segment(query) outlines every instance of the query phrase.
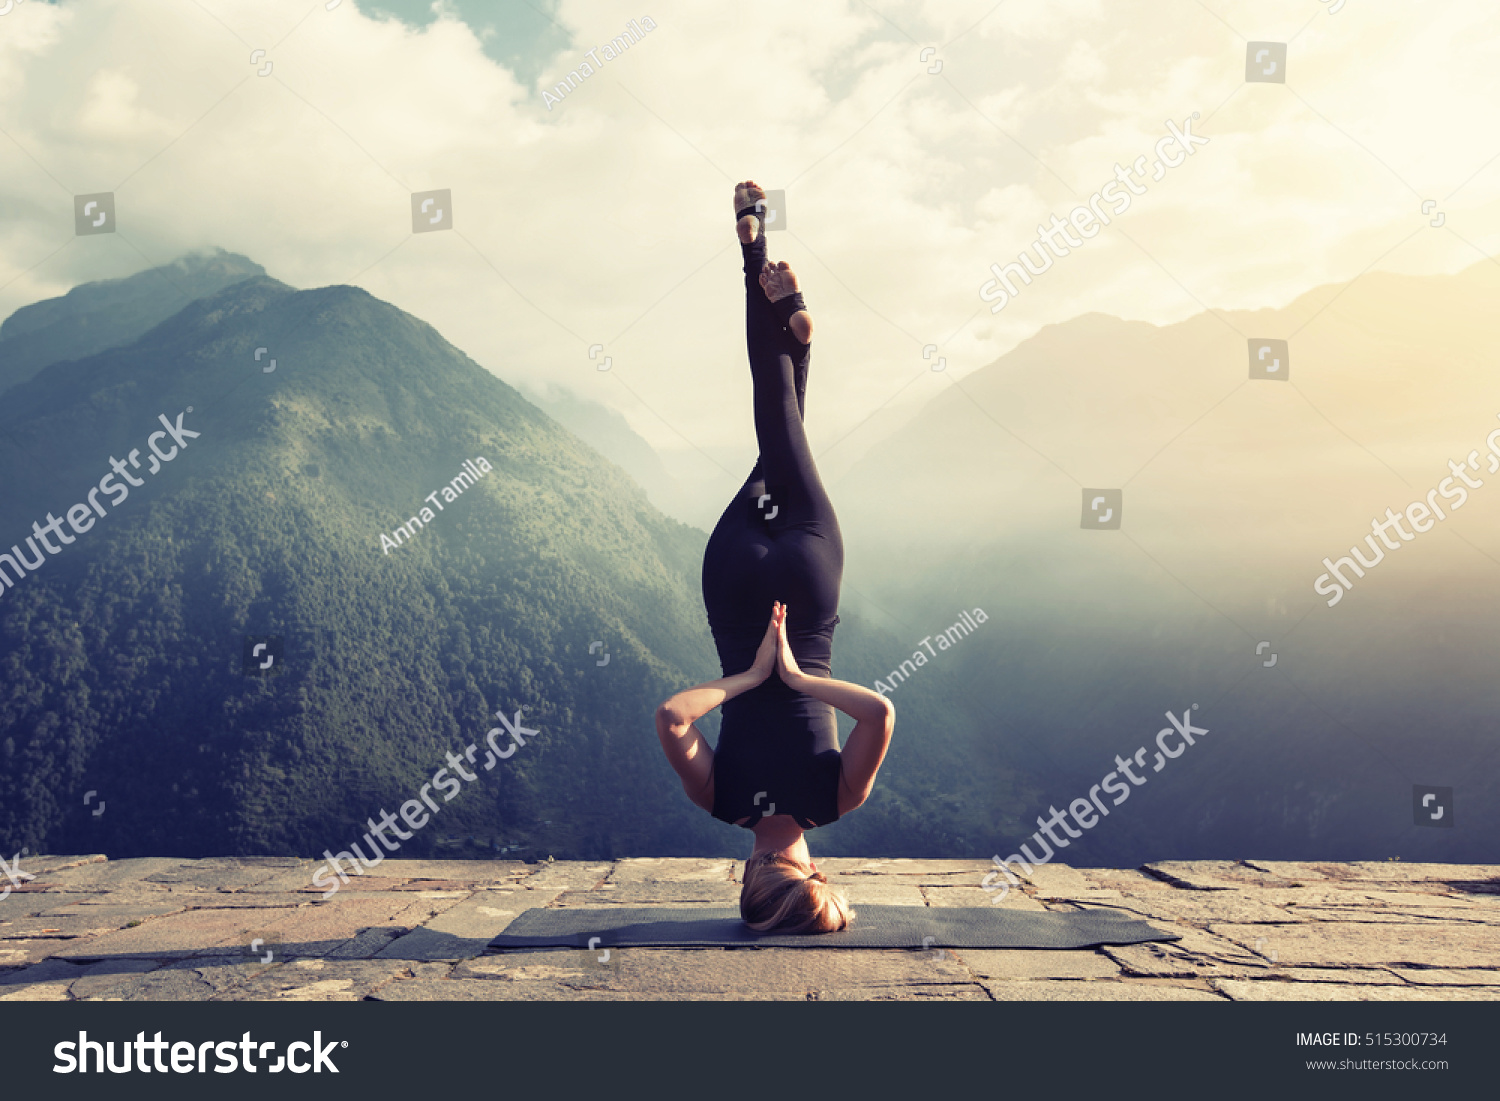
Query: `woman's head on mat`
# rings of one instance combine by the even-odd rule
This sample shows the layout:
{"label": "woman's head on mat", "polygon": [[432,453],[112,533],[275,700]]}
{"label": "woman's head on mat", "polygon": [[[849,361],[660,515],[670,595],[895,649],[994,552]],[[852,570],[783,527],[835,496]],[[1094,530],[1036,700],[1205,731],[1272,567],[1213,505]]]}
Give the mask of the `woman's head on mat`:
{"label": "woman's head on mat", "polygon": [[742,918],[750,927],[760,932],[801,933],[824,933],[841,931],[849,926],[854,916],[846,897],[810,864],[805,864],[779,850],[764,850],[753,853],[746,865],[740,903]]}

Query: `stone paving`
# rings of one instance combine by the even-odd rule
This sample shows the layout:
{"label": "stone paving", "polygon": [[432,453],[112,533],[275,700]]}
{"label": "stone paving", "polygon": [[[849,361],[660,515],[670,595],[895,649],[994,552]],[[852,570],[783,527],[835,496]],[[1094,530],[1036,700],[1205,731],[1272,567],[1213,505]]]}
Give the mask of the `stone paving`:
{"label": "stone paving", "polygon": [[[739,862],[726,859],[639,858],[594,862],[387,860],[372,874],[353,878],[327,902],[310,880],[319,863],[291,858],[135,859],[24,857],[25,882],[0,903],[0,1000],[528,1001],[533,1000],[1121,1000],[1484,1000],[1500,998],[1500,866],[1242,861],[1161,862],[1130,870],[1038,866],[1000,905],[1031,910],[1117,909],[1181,935],[1181,941],[1086,950],[614,949],[607,963],[575,950],[484,954],[488,941],[528,907],[737,905]],[[980,882],[992,865],[975,861],[824,858],[818,866],[859,905],[987,906]]]}

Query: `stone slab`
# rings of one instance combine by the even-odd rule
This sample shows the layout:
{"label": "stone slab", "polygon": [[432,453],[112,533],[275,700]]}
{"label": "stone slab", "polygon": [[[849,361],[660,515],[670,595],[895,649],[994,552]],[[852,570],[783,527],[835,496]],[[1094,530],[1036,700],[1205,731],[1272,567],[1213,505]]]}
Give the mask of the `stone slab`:
{"label": "stone slab", "polygon": [[[1419,900],[1424,896],[1413,896],[1414,902],[1409,905],[1384,905],[1371,902],[1357,906],[1301,906],[1287,909],[1304,921],[1356,924],[1376,923],[1381,924],[1467,924],[1500,927],[1500,914],[1441,906],[1423,906]],[[1237,917],[1226,915],[1224,920],[1239,921]]]}
{"label": "stone slab", "polygon": [[1306,967],[1284,967],[1274,962],[1269,969],[1258,974],[1243,976],[1233,976],[1269,981],[1340,983],[1350,985],[1402,986],[1403,982],[1398,975],[1387,969],[1332,968]]}
{"label": "stone slab", "polygon": [[[261,892],[255,891],[223,892],[191,891],[174,889],[165,895],[143,896],[145,901],[134,904],[139,909],[156,909],[162,914],[180,911],[202,909],[236,909],[240,910],[286,908],[296,908],[317,903],[316,895],[311,898],[304,894],[289,892]],[[88,911],[104,908],[94,903],[80,904],[76,908],[85,916]]]}
{"label": "stone slab", "polygon": [[1255,891],[1222,891],[1216,892],[1172,891],[1143,893],[1118,898],[1107,902],[1111,907],[1137,916],[1203,926],[1212,922],[1244,924],[1256,923],[1289,924],[1310,919],[1300,911],[1270,905],[1257,898]]}
{"label": "stone slab", "polygon": [[1290,886],[1294,881],[1262,871],[1238,861],[1161,861],[1143,865],[1142,870],[1179,889],[1201,891],[1241,890],[1247,887],[1270,886]]}
{"label": "stone slab", "polygon": [[1157,878],[1135,869],[1117,869],[1083,868],[1077,871],[1091,886],[1119,890],[1126,894],[1133,895],[1145,891],[1151,892],[1170,891],[1176,889]]}
{"label": "stone slab", "polygon": [[384,875],[384,865],[379,865],[382,874],[373,874],[362,869],[355,871],[345,868],[346,878],[342,880],[334,873],[326,870],[323,862],[308,862],[300,867],[283,870],[266,880],[247,888],[247,893],[264,892],[287,892],[319,897],[332,890],[338,893],[345,891],[381,892],[392,890],[407,881],[401,877]]}
{"label": "stone slab", "polygon": [[592,905],[648,905],[679,906],[683,905],[732,906],[738,905],[741,889],[741,884],[726,881],[687,883],[632,883],[620,885],[608,884],[596,890],[568,890],[558,898],[557,904],[563,906]]}
{"label": "stone slab", "polygon": [[1254,945],[1257,938],[1265,938],[1264,951],[1277,951],[1280,962],[1290,966],[1343,966],[1362,967],[1400,965],[1416,967],[1449,967],[1464,968],[1492,966],[1500,956],[1500,930],[1486,925],[1366,923],[1337,924],[1324,922],[1279,927],[1274,934],[1268,934],[1264,925],[1210,925],[1211,932],[1244,946]]}
{"label": "stone slab", "polygon": [[575,981],[590,987],[618,990],[670,992],[806,991],[871,986],[899,986],[909,983],[971,983],[970,971],[952,954],[915,951],[847,949],[827,952],[787,949],[614,949],[607,964],[593,964],[598,955],[577,951],[543,953],[551,959],[537,959],[538,953],[514,952],[491,956],[465,964],[464,975],[501,975],[510,968],[541,965],[576,968],[586,976]]}
{"label": "stone slab", "polygon": [[384,891],[357,891],[350,887],[337,892],[328,899],[302,897],[302,902],[316,908],[333,906],[356,901],[383,905],[406,906],[412,904],[414,899],[452,899],[455,903],[476,893],[468,888],[456,891],[429,891],[399,892],[394,890]]}
{"label": "stone slab", "polygon": [[955,984],[910,984],[899,987],[859,987],[812,990],[805,996],[805,1000],[825,1002],[859,1001],[922,1002],[947,1002],[960,1001],[989,1002],[993,999],[980,983]]}
{"label": "stone slab", "polygon": [[189,861],[142,877],[142,883],[166,886],[173,891],[231,892],[244,890],[262,884],[289,869],[299,868],[303,862],[294,859],[280,858],[238,858],[232,861],[210,859]]}
{"label": "stone slab", "polygon": [[733,883],[740,869],[739,863],[730,859],[676,858],[627,858],[616,861],[608,882],[617,886],[632,884],[716,884]]}
{"label": "stone slab", "polygon": [[1030,892],[1032,897],[1048,904],[1054,901],[1066,901],[1075,902],[1085,906],[1101,906],[1108,907],[1113,905],[1124,896],[1119,890],[1104,888],[1088,888],[1086,889],[1036,889]]}
{"label": "stone slab", "polygon": [[48,874],[47,880],[55,885],[52,889],[62,892],[100,893],[130,885],[133,890],[168,892],[168,884],[147,882],[146,877],[164,872],[194,862],[178,858],[133,858],[81,864]]}
{"label": "stone slab", "polygon": [[507,891],[482,891],[473,894],[424,923],[424,927],[431,931],[464,938],[489,940],[502,932],[523,910],[547,905],[549,900],[538,897],[536,892]]}
{"label": "stone slab", "polygon": [[807,995],[799,992],[737,992],[725,993],[684,991],[662,992],[621,991],[602,989],[579,989],[559,984],[539,982],[519,983],[453,979],[438,981],[413,980],[393,981],[372,994],[370,1000],[389,1001],[491,1002],[496,1001],[534,1002],[553,1001],[581,1002],[670,1000],[675,1001],[807,1001]]}
{"label": "stone slab", "polygon": [[[364,929],[351,938],[336,947],[321,953],[322,958],[331,960],[348,959],[366,959],[375,957],[408,932],[404,927],[381,926]],[[298,955],[294,951],[288,955]]]}
{"label": "stone slab", "polygon": [[[1242,862],[1245,867],[1253,871],[1258,871],[1277,879],[1308,883],[1330,879],[1325,870],[1327,865],[1321,862],[1291,861],[1271,861],[1255,859],[1248,859]],[[1358,878],[1336,873],[1334,879]]]}
{"label": "stone slab", "polygon": [[[158,885],[153,885],[147,889],[139,889],[136,884],[130,883],[119,889],[107,889],[98,893],[84,893],[62,892],[50,894],[46,900],[49,904],[48,912],[64,907],[75,906],[82,908],[101,906],[135,906],[160,908],[163,913],[171,913],[187,908],[188,903],[184,902],[184,894],[173,892]],[[215,897],[230,898],[235,896],[217,894]]]}
{"label": "stone slab", "polygon": [[1166,927],[1182,935],[1182,940],[1170,943],[1158,942],[1126,946],[1104,946],[1101,951],[1121,966],[1128,975],[1145,978],[1189,978],[1215,976],[1241,977],[1262,974],[1273,965],[1269,959],[1230,940],[1187,927],[1166,923]]}
{"label": "stone slab", "polygon": [[498,883],[528,878],[541,865],[528,865],[521,861],[511,860],[441,860],[388,858],[377,866],[382,876],[404,880],[436,880],[466,883]]}
{"label": "stone slab", "polygon": [[597,985],[593,977],[598,967],[608,965],[598,963],[599,953],[595,953],[592,959],[582,952],[567,950],[542,952],[522,952],[480,957],[457,964],[451,975],[456,980],[481,980],[514,983],[538,983],[582,982],[588,985]]}
{"label": "stone slab", "polygon": [[61,939],[99,935],[122,929],[133,922],[140,923],[153,918],[181,911],[181,907],[168,903],[158,906],[121,906],[57,907],[42,915],[21,921],[0,923],[0,947],[4,947],[6,942],[18,938],[51,936]]}
{"label": "stone slab", "polygon": [[908,884],[954,887],[978,886],[988,872],[995,869],[990,861],[963,860],[921,860],[902,858],[873,859],[865,858],[815,858],[818,869],[831,880],[843,877],[876,877]]}
{"label": "stone slab", "polygon": [[86,973],[87,966],[54,959],[49,959],[30,966],[11,970],[0,970],[0,991],[13,986],[50,982],[70,982]]}
{"label": "stone slab", "polygon": [[0,1002],[29,1001],[70,1001],[69,984],[65,982],[40,982],[9,988],[0,988]]}
{"label": "stone slab", "polygon": [[[1075,893],[1101,889],[1092,883],[1079,871],[1066,864],[1051,863],[1032,867],[1029,873],[1023,872],[1019,866],[1013,864],[1014,873],[1027,887],[1027,892],[1037,898],[1070,897]],[[999,871],[992,863],[988,871]]]}
{"label": "stone slab", "polygon": [[107,862],[108,857],[103,854],[70,855],[48,854],[27,855],[23,860],[24,870],[36,874],[81,866],[86,864]]}
{"label": "stone slab", "polygon": [[[64,939],[73,935],[83,935],[65,932],[57,918],[31,917],[12,921],[0,921],[0,947],[4,947],[6,941],[49,938]],[[95,929],[84,932],[97,932],[103,930]],[[113,930],[115,925],[111,924],[106,927]]]}
{"label": "stone slab", "polygon": [[1017,949],[1013,950],[987,950],[961,949],[957,952],[960,961],[982,980],[1015,981],[1042,979],[1063,979],[1080,980],[1121,978],[1125,975],[1120,965],[1108,956],[1095,951]]}
{"label": "stone slab", "polygon": [[[1460,910],[1469,915],[1500,915],[1500,895],[1472,894],[1440,885],[1429,883],[1394,889],[1362,888],[1358,893],[1373,903],[1396,907],[1418,905],[1425,908],[1446,908],[1452,910]],[[1453,916],[1464,916],[1454,912]]]}
{"label": "stone slab", "polygon": [[[1269,904],[1285,908],[1291,913],[1303,907],[1365,908],[1372,898],[1371,889],[1355,884],[1344,886],[1322,883],[1305,887],[1268,887],[1255,889],[1250,892],[1256,898]],[[1414,892],[1407,894],[1403,893],[1405,898],[1415,901],[1420,901],[1434,896]]]}
{"label": "stone slab", "polygon": [[201,961],[177,960],[138,974],[118,973],[117,980],[88,999],[100,1001],[211,1001],[245,980],[248,969],[239,963],[225,963],[215,967],[205,967]]}
{"label": "stone slab", "polygon": [[448,966],[412,965],[395,961],[305,959],[258,972],[217,999],[223,1001],[353,1001],[364,1000],[385,984],[404,978],[421,978],[431,981],[446,978]]}
{"label": "stone slab", "polygon": [[1481,1001],[1500,1000],[1500,986],[1480,987],[1429,987],[1310,983],[1258,980],[1215,979],[1213,985],[1235,1001]]}
{"label": "stone slab", "polygon": [[[449,896],[434,898],[393,892],[373,898],[346,898],[336,896],[327,903],[291,911],[266,911],[267,917],[256,926],[280,936],[286,957],[331,954],[370,929],[387,929],[392,937],[402,935],[421,925],[467,896]],[[372,948],[373,953],[384,949],[383,944]]]}
{"label": "stone slab", "polygon": [[67,940],[49,937],[47,938],[23,939],[0,941],[0,969],[24,967],[60,954],[60,949],[64,946],[80,943],[80,940]]}
{"label": "stone slab", "polygon": [[467,895],[482,886],[490,886],[494,884],[483,884],[472,881],[456,880],[417,879],[402,882],[393,890],[409,893],[461,893]]}
{"label": "stone slab", "polygon": [[214,910],[191,911],[152,919],[138,926],[77,942],[69,942],[55,953],[59,958],[96,960],[125,957],[171,960],[184,959],[201,953],[233,954],[247,950],[250,939],[277,918],[295,912],[288,910]]}
{"label": "stone slab", "polygon": [[490,889],[474,892],[454,906],[390,942],[376,954],[382,959],[424,961],[453,961],[466,960],[483,954],[492,939],[506,928],[523,910],[549,905],[565,892],[558,890],[540,891]]}
{"label": "stone slab", "polygon": [[130,983],[139,976],[160,968],[162,964],[157,960],[133,959],[106,960],[83,968],[82,973],[69,984],[69,992],[74,1000],[101,999],[112,995],[122,983]]}
{"label": "stone slab", "polygon": [[1478,968],[1456,969],[1394,967],[1390,969],[1403,980],[1414,985],[1429,986],[1483,986],[1500,987],[1500,969],[1490,968]]}
{"label": "stone slab", "polygon": [[347,878],[341,881],[331,874],[323,878],[327,886],[321,887],[314,885],[309,877],[299,876],[299,880],[305,880],[303,886],[291,889],[292,893],[307,894],[325,894],[337,883],[339,887],[334,891],[334,895],[355,894],[378,894],[396,890],[409,881],[404,878],[366,872],[350,872],[346,870]]}
{"label": "stone slab", "polygon": [[468,937],[437,931],[424,927],[417,927],[395,938],[373,955],[381,960],[435,961],[463,961],[482,955],[487,950],[491,937]]}
{"label": "stone slab", "polygon": [[1136,983],[1109,981],[1072,981],[1023,980],[1019,981],[986,981],[981,984],[995,1001],[1078,1001],[1101,1002],[1130,1001],[1204,1001],[1225,1002],[1226,998],[1215,992],[1191,986],[1162,983]]}
{"label": "stone slab", "polygon": [[22,920],[41,915],[58,904],[60,896],[51,892],[30,892],[13,890],[10,895],[0,903],[0,922]]}
{"label": "stone slab", "polygon": [[561,889],[591,889],[603,883],[612,872],[612,865],[606,862],[555,862],[534,866],[533,872],[520,883],[523,888],[542,890]]}
{"label": "stone slab", "polygon": [[1399,861],[1381,862],[1351,862],[1331,867],[1348,870],[1344,874],[1363,881],[1401,883],[1440,883],[1463,882],[1493,885],[1495,890],[1500,891],[1500,871],[1493,865],[1426,863],[1411,863]]}

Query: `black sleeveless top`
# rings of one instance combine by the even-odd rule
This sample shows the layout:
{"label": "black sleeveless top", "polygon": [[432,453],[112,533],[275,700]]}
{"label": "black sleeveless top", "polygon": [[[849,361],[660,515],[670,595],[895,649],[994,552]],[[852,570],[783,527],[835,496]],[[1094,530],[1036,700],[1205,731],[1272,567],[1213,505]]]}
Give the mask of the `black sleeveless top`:
{"label": "black sleeveless top", "polygon": [[[841,765],[835,709],[829,704],[792,690],[774,672],[763,684],[722,704],[721,730],[714,761],[715,792],[713,817],[751,829],[762,817],[789,813],[804,829],[830,824],[839,818],[838,799]],[[839,619],[835,615],[829,622],[801,631],[788,630],[789,642],[804,673],[828,676],[833,631]],[[764,632],[763,624],[753,642],[716,638],[726,669],[750,667]]]}

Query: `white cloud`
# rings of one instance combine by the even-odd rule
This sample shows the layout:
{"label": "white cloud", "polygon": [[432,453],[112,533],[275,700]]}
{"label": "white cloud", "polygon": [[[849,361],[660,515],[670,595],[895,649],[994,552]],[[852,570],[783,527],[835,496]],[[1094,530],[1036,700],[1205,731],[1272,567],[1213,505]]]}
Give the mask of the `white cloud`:
{"label": "white cloud", "polygon": [[[1093,310],[1164,323],[1210,306],[1282,303],[1315,284],[1354,276],[1419,225],[1417,194],[1442,200],[1500,151],[1498,13],[1481,0],[1430,9],[1352,0],[1336,17],[1301,0],[1210,6],[1243,35],[1293,41],[1289,85],[1244,85],[1244,42],[1202,6],[1128,2],[884,5],[762,4],[740,17],[685,0],[648,10],[659,28],[548,110],[451,14],[422,29],[300,0],[226,0],[145,7],[116,0],[68,0],[60,7],[26,3],[0,23],[0,126],[27,154],[0,134],[0,311],[143,265],[130,243],[158,262],[207,243],[243,252],[296,286],[353,281],[421,317],[502,377],[539,386],[557,382],[621,409],[650,441],[669,451],[693,442],[737,474],[753,452],[729,186],[747,175],[790,191],[790,231],[772,236],[773,251],[798,267],[819,320],[809,427],[824,449],[901,391],[894,407],[928,398],[949,383],[925,369],[922,345],[939,342],[955,377],[987,363],[1042,325]],[[1033,239],[1034,225],[1084,197],[1195,109],[1212,141],[1079,254],[1063,259],[997,317],[976,296],[991,261],[1010,259]],[[1500,162],[1493,162],[1444,205],[1451,231],[1422,236],[1379,261],[1388,270],[1457,271],[1478,257],[1462,238],[1492,249],[1500,230]],[[553,81],[625,26],[626,10],[599,0],[564,0],[557,19],[577,37],[542,79]],[[126,238],[72,239],[72,193],[114,189]],[[458,233],[410,235],[409,191],[451,187]],[[585,351],[599,341],[615,359],[612,373],[596,372]],[[944,70],[931,76],[918,51],[937,45]],[[267,49],[273,75],[256,77],[252,49]],[[838,448],[830,464],[856,453],[867,433]]]}
{"label": "white cloud", "polygon": [[170,139],[172,134],[169,120],[138,104],[140,85],[127,73],[116,70],[100,70],[91,77],[84,89],[84,98],[77,111],[75,133],[78,139],[101,143],[115,143],[135,148],[152,141],[163,142]]}

